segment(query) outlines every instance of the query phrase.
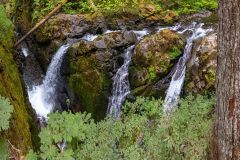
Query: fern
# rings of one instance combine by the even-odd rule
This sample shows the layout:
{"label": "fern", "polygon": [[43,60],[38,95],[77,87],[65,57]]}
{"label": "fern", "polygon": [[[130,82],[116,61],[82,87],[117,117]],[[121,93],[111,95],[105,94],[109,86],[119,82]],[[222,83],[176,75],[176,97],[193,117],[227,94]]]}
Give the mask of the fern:
{"label": "fern", "polygon": [[11,105],[9,100],[5,98],[0,96],[0,131],[1,131],[5,130],[9,128],[9,120],[11,116],[11,114],[13,111],[13,106]]}

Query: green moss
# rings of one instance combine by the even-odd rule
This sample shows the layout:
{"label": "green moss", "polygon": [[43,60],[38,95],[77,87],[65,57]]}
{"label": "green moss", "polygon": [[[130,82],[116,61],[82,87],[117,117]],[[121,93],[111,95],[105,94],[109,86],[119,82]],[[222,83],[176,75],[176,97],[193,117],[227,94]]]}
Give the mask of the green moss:
{"label": "green moss", "polygon": [[204,74],[207,84],[208,88],[210,86],[214,86],[214,85],[216,81],[216,68],[209,68],[209,69],[205,75]]}
{"label": "green moss", "polygon": [[178,47],[174,46],[173,46],[168,53],[172,59],[176,59],[177,58],[182,54],[182,52]]}
{"label": "green moss", "polygon": [[71,47],[69,51],[69,56],[68,60],[69,64],[70,74],[68,78],[68,84],[70,88],[74,94],[76,98],[80,101],[81,107],[89,113],[92,113],[93,117],[97,120],[104,118],[106,111],[106,107],[108,103],[108,94],[111,83],[111,80],[106,70],[107,69],[102,68],[94,54],[90,56],[77,56]]}
{"label": "green moss", "polygon": [[11,21],[8,19],[4,8],[3,5],[0,5],[0,44],[5,47],[7,48],[11,48],[13,43],[12,43],[14,35],[13,29],[13,25]]}
{"label": "green moss", "polygon": [[8,145],[6,141],[0,139],[0,156],[2,160],[7,160],[8,156]]}
{"label": "green moss", "polygon": [[11,22],[7,17],[5,13],[4,9],[0,4],[0,63],[1,67],[0,76],[0,96],[8,97],[11,103],[14,107],[12,118],[10,122],[10,128],[4,135],[5,138],[9,139],[12,144],[23,152],[23,154],[27,152],[32,146],[31,136],[29,123],[32,123],[28,110],[29,108],[27,107],[25,95],[24,90],[18,69],[16,65],[12,55],[13,49],[14,35],[13,26]]}

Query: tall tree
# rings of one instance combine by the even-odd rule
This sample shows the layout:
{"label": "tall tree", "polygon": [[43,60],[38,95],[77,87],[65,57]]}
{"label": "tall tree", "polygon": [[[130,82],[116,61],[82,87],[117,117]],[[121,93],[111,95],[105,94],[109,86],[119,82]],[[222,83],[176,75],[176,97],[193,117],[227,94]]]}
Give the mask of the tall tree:
{"label": "tall tree", "polygon": [[219,0],[219,13],[218,42],[219,50],[218,59],[217,82],[217,101],[215,130],[214,141],[214,159],[221,160],[240,160],[240,0]]}

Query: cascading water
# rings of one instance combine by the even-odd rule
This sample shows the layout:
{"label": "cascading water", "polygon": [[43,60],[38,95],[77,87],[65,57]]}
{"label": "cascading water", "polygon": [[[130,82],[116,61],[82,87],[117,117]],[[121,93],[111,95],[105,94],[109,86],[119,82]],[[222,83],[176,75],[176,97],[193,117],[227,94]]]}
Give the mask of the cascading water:
{"label": "cascading water", "polygon": [[42,84],[37,86],[33,86],[32,89],[28,90],[29,99],[32,106],[36,111],[40,119],[45,118],[47,118],[47,115],[52,111],[55,104],[56,96],[56,88],[61,78],[60,70],[63,59],[64,56],[70,46],[68,43],[67,45],[61,46],[54,56],[49,66],[45,77]]}
{"label": "cascading water", "polygon": [[122,104],[126,98],[126,97],[130,92],[130,85],[128,79],[128,69],[131,61],[132,53],[134,46],[132,46],[128,48],[127,49],[124,56],[124,64],[119,68],[117,72],[113,78],[113,82],[112,95],[110,98],[110,101],[108,107],[108,113],[114,117],[119,117],[119,116],[121,112],[121,108]]}
{"label": "cascading water", "polygon": [[[196,40],[207,35],[208,33],[212,31],[212,29],[204,29],[202,28],[204,24],[198,24],[194,22],[194,23],[182,31],[178,31],[178,33],[182,34],[186,32],[186,31],[190,31],[192,33],[190,37],[188,37],[186,46],[185,47],[183,56],[179,59],[176,70],[172,77],[169,88],[168,88],[166,97],[165,98],[163,106],[164,108],[164,112],[167,116],[171,110],[175,107],[177,106],[179,97],[181,92],[185,77],[186,71],[186,64],[188,61],[190,57],[192,49],[193,43]],[[173,28],[173,30],[176,30],[181,27],[176,27],[178,28]]]}
{"label": "cascading water", "polygon": [[[35,84],[28,85],[28,83],[26,83],[28,87],[28,94],[30,102],[32,106],[35,110],[40,120],[42,120],[46,119],[48,114],[53,110],[57,100],[57,89],[60,85],[62,79],[60,71],[64,56],[71,44],[67,44],[60,47],[54,56],[49,66],[45,77],[43,80],[42,84],[38,85],[33,85]],[[93,41],[97,36],[95,35],[89,34],[85,34],[81,39],[89,41]],[[22,52],[25,57],[29,56],[29,51],[27,47],[22,47]]]}
{"label": "cascading water", "polygon": [[[127,96],[130,92],[130,86],[128,78],[129,70],[129,65],[130,65],[133,52],[133,50],[135,46],[134,45],[127,48],[124,55],[124,63],[118,70],[113,78],[113,82],[112,95],[109,99],[108,110],[108,114],[109,114],[114,117],[117,118],[120,116],[121,112],[121,108]],[[147,30],[142,30],[144,31],[132,31],[137,35],[137,39],[140,40],[141,38],[149,33]]]}

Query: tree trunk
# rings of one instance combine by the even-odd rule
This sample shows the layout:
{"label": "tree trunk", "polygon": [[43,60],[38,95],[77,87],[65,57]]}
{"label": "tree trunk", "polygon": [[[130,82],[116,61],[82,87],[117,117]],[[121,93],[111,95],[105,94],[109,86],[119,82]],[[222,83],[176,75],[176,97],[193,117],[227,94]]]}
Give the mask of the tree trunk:
{"label": "tree trunk", "polygon": [[217,81],[217,98],[216,115],[216,119],[214,131],[214,151],[213,155],[216,160],[240,160],[240,0],[219,0],[219,14],[218,41],[219,51],[218,58]]}

